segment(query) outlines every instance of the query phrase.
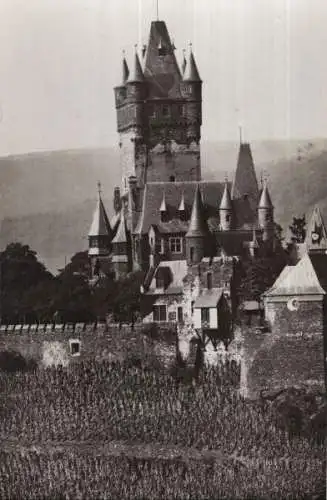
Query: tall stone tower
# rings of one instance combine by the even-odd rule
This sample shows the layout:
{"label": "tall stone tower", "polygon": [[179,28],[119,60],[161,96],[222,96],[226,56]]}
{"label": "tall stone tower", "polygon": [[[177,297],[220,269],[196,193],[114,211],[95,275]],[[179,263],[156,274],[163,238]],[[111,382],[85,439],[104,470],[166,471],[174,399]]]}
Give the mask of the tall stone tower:
{"label": "tall stone tower", "polygon": [[146,182],[169,182],[186,180],[193,181],[201,181],[200,142],[202,118],[202,84],[191,46],[183,75],[178,65],[175,55],[175,48],[170,38],[166,25],[163,21],[153,21],[151,26],[148,44],[144,49],[141,60],[136,47],[133,64],[130,71],[124,57],[123,61],[122,82],[115,88],[115,92],[122,178],[122,195],[127,194],[129,190],[129,177],[136,176],[138,189],[142,189]]}

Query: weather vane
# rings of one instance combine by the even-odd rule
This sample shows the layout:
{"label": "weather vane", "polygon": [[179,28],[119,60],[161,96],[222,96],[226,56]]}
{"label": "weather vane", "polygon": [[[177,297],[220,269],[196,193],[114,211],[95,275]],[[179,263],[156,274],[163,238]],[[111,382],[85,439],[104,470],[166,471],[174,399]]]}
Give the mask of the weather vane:
{"label": "weather vane", "polygon": [[99,180],[97,184],[98,189],[98,193],[100,196],[101,192],[101,183]]}

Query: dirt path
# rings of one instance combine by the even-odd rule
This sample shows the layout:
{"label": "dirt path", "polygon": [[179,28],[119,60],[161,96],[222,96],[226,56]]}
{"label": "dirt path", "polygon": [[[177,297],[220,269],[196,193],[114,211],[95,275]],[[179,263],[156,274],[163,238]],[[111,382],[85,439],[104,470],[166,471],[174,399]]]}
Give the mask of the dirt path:
{"label": "dirt path", "polygon": [[60,442],[48,441],[46,442],[28,443],[18,439],[10,439],[0,440],[0,446],[2,450],[11,451],[37,451],[40,453],[52,453],[58,451],[72,450],[76,453],[100,455],[103,456],[123,456],[150,459],[154,458],[166,460],[180,460],[186,462],[195,460],[204,461],[202,460],[214,461],[227,466],[233,462],[237,462],[246,466],[250,465],[247,460],[243,459],[242,457],[226,455],[219,450],[200,450],[196,448],[186,448],[177,446],[163,445],[159,443],[142,444],[131,444],[124,442],[116,441],[100,444],[89,441],[81,442],[72,441]]}

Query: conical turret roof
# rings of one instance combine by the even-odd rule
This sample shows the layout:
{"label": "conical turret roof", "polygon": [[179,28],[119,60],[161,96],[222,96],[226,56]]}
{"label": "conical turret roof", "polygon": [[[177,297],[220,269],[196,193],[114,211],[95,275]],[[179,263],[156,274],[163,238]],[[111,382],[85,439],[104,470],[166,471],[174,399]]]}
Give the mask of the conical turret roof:
{"label": "conical turret roof", "polygon": [[122,209],[120,216],[120,220],[116,235],[112,241],[113,244],[118,243],[127,243],[127,238],[126,223],[125,216],[123,211]]}
{"label": "conical turret roof", "polygon": [[182,193],[182,195],[180,203],[178,209],[178,211],[182,212],[185,211],[185,206],[184,193]]}
{"label": "conical turret roof", "polygon": [[269,209],[273,208],[273,206],[269,192],[267,184],[267,182],[265,182],[262,190],[258,207],[260,209]]}
{"label": "conical turret roof", "polygon": [[88,235],[90,237],[95,236],[93,237],[100,236],[107,236],[112,237],[112,232],[109,221],[104,205],[102,201],[100,192],[99,192],[97,204],[95,209],[91,226]]}
{"label": "conical turret roof", "polygon": [[184,75],[187,63],[185,56],[185,50],[183,50],[183,59],[181,68],[182,70],[182,75]]}
{"label": "conical turret roof", "polygon": [[223,194],[219,208],[221,210],[232,210],[232,202],[228,184],[226,181]]}
{"label": "conical turret roof", "polygon": [[197,67],[194,56],[192,51],[191,49],[184,73],[183,78],[184,81],[195,82],[201,82],[201,80]]}
{"label": "conical turret roof", "polygon": [[143,72],[139,58],[137,51],[135,51],[134,60],[134,61],[127,83],[143,82],[144,80],[144,76]]}
{"label": "conical turret roof", "polygon": [[165,194],[163,191],[163,196],[162,201],[160,207],[160,212],[166,212],[167,210],[166,200],[165,198]]}
{"label": "conical turret roof", "polygon": [[247,196],[252,201],[254,206],[258,203],[259,195],[259,190],[252,154],[250,144],[241,142],[239,150],[238,161],[234,180],[231,193],[232,199],[241,199]]}
{"label": "conical turret roof", "polygon": [[209,231],[206,220],[205,220],[203,203],[199,186],[198,183],[195,192],[194,199],[189,227],[185,237],[196,237],[207,236]]}
{"label": "conical turret roof", "polygon": [[122,82],[124,86],[129,77],[129,70],[127,62],[125,56],[123,57],[122,66]]}

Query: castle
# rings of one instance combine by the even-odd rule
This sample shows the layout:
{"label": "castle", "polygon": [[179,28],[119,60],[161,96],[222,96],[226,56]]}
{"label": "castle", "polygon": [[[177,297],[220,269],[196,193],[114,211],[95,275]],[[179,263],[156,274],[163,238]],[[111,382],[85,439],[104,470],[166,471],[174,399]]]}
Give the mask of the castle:
{"label": "castle", "polygon": [[[131,271],[142,270],[147,273],[142,290],[144,300],[144,321],[183,322],[193,316],[213,326],[217,324],[216,312],[211,317],[209,312],[225,299],[230,302],[233,267],[237,258],[241,256],[255,258],[256,254],[274,248],[274,210],[266,182],[259,189],[250,145],[241,141],[235,175],[233,182],[209,182],[202,180],[200,151],[202,115],[202,82],[191,45],[187,59],[184,55],[181,69],[177,63],[174,45],[171,41],[166,25],[163,21],[153,21],[151,25],[148,45],[144,47],[141,58],[136,49],[131,70],[123,56],[121,81],[115,90],[122,184],[114,190],[114,218],[109,222],[100,194],[89,234],[89,254],[92,266],[92,281],[95,283],[110,270],[118,277]],[[185,302],[185,291],[188,287],[193,289]],[[209,299],[198,301],[198,296],[206,293]],[[204,312],[197,309],[199,303],[203,304]]]}

